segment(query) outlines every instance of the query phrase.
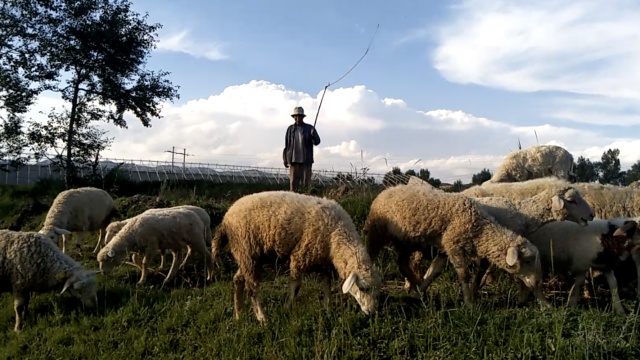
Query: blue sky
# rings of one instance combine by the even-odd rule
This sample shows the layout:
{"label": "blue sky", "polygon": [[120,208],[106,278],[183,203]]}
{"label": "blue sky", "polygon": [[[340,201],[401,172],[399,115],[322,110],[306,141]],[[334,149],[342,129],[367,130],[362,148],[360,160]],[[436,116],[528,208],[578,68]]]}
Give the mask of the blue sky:
{"label": "blue sky", "polygon": [[[158,50],[153,52],[148,68],[171,71],[171,80],[180,86],[181,99],[166,108],[163,119],[154,121],[151,129],[143,128],[131,117],[129,131],[105,126],[116,139],[107,157],[166,159],[161,149],[176,146],[196,155],[193,161],[282,167],[280,157],[284,134],[293,106],[303,105],[312,124],[323,86],[344,74],[362,55],[378,24],[379,28],[368,56],[346,77],[329,89],[319,116],[318,131],[323,141],[317,149],[316,168],[348,169],[356,162],[368,165],[376,172],[387,172],[391,166],[429,168],[435,176],[446,180],[467,179],[483,167],[496,168],[505,154],[515,149],[519,136],[524,148],[536,144],[534,129],[540,142],[563,145],[577,157],[581,155],[596,159],[609,147],[619,147],[624,168],[640,158],[640,104],[640,38],[636,24],[640,14],[640,4],[629,0],[593,1],[543,0],[535,2],[497,0],[427,1],[251,1],[191,1],[134,0],[134,10],[149,13],[150,21],[163,23]],[[42,98],[42,104],[50,105],[54,100]]]}

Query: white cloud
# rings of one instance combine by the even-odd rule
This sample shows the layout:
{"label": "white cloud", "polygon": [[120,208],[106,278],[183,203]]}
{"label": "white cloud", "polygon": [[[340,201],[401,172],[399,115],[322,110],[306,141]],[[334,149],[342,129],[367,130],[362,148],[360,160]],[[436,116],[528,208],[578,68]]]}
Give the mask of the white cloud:
{"label": "white cloud", "polygon": [[[551,143],[564,146],[577,157],[583,154],[593,160],[599,159],[603,151],[611,147],[620,148],[623,167],[627,167],[640,158],[640,140],[612,138],[598,132],[544,124],[524,127],[498,120],[477,117],[459,110],[438,109],[427,111],[414,110],[402,100],[384,98],[363,86],[327,90],[318,120],[317,130],[322,142],[315,150],[315,169],[329,169],[347,171],[368,166],[373,173],[383,173],[398,165],[403,169],[427,167],[434,176],[450,183],[458,178],[468,182],[472,175],[484,168],[495,169],[509,151],[516,150],[519,137],[524,148],[536,144],[534,129],[540,144]],[[163,119],[152,120],[152,128],[145,128],[131,115],[127,114],[129,129],[119,129],[107,124],[102,125],[115,139],[113,147],[102,155],[109,158],[171,160],[171,155],[164,152],[174,146],[180,151],[185,147],[188,154],[195,154],[186,161],[207,163],[266,166],[284,169],[281,158],[286,127],[293,122],[290,113],[295,106],[302,105],[308,115],[307,122],[312,123],[322,94],[311,95],[264,81],[253,81],[249,83],[228,87],[219,94],[200,99],[194,99],[179,105],[163,104]],[[41,97],[37,106],[41,108],[56,103],[51,98]]]}
{"label": "white cloud", "polygon": [[208,59],[213,61],[227,59],[228,55],[222,50],[223,47],[221,43],[215,42],[198,42],[193,40],[189,35],[189,31],[185,30],[160,39],[157,45],[157,51],[174,52],[181,52],[195,57]]}
{"label": "white cloud", "polygon": [[590,123],[610,123],[622,125],[640,125],[640,108],[636,105],[640,97],[640,38],[636,21],[640,16],[640,3],[628,0],[613,0],[605,2],[594,0],[573,1],[567,0],[543,0],[532,2],[520,0],[498,0],[492,1],[464,0],[451,8],[453,18],[442,25],[436,36],[438,44],[433,53],[433,66],[449,81],[464,84],[476,84],[520,92],[556,91],[575,95],[554,104],[548,115],[569,120]]}

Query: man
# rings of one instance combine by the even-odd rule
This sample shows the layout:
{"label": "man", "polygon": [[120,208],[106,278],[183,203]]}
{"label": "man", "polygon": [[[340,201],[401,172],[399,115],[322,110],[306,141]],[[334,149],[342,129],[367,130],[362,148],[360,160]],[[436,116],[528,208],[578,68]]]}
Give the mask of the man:
{"label": "man", "polygon": [[305,116],[303,108],[298,106],[294,108],[292,116],[296,122],[287,128],[285,139],[285,147],[283,151],[283,160],[285,168],[290,168],[290,191],[298,191],[301,184],[304,188],[310,185],[312,172],[311,171],[314,160],[313,155],[313,146],[320,144],[320,138],[317,132],[312,125],[303,122]]}

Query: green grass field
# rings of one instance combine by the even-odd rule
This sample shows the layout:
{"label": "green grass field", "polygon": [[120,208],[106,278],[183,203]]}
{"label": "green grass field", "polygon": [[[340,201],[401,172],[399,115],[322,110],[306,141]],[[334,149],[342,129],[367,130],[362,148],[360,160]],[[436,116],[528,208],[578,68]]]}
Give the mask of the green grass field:
{"label": "green grass field", "polygon": [[[214,281],[205,285],[202,258],[195,254],[185,270],[179,272],[175,280],[161,289],[162,274],[152,274],[144,288],[135,287],[140,271],[124,264],[107,276],[98,274],[100,307],[94,310],[84,309],[72,296],[53,293],[35,295],[30,305],[30,314],[21,333],[13,333],[14,315],[11,293],[0,294],[0,359],[238,359],[470,359],[481,358],[502,359],[541,358],[576,359],[637,359],[640,355],[639,330],[633,289],[627,286],[622,292],[623,304],[630,313],[625,317],[616,317],[610,309],[610,295],[606,286],[599,287],[594,298],[582,298],[578,310],[562,307],[567,294],[551,288],[546,294],[557,306],[553,309],[542,309],[533,301],[522,307],[516,305],[516,286],[501,274],[481,291],[476,307],[471,310],[463,309],[460,289],[450,266],[430,289],[430,299],[407,295],[402,288],[403,282],[390,249],[376,261],[386,283],[381,295],[380,313],[370,318],[364,315],[353,298],[340,292],[337,279],[333,282],[331,306],[324,308],[319,280],[313,274],[305,279],[295,310],[289,311],[284,306],[289,287],[286,267],[279,263],[267,264],[267,277],[261,286],[263,303],[269,323],[265,327],[259,326],[248,305],[240,322],[233,321],[232,278],[235,268],[227,249],[224,267],[217,270]],[[217,225],[231,202],[243,194],[269,189],[269,187],[235,185],[171,187],[153,187],[144,198],[121,197],[116,200],[125,216],[133,216],[151,206],[169,206],[189,203],[206,208],[212,218],[212,226]],[[0,228],[19,227],[25,230],[35,230],[41,224],[49,204],[58,190],[44,187],[28,188],[1,187],[0,192]],[[369,189],[349,194],[339,200],[360,229],[376,192]],[[97,239],[95,233],[85,243],[81,252],[71,247],[70,255],[87,267],[97,269],[98,265],[91,251]]]}

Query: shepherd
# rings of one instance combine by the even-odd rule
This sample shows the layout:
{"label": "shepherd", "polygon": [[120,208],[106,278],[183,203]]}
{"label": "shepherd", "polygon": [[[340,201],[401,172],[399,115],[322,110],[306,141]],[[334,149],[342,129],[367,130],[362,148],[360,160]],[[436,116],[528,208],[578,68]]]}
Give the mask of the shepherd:
{"label": "shepherd", "polygon": [[285,147],[283,151],[283,160],[285,168],[290,168],[290,190],[295,192],[310,185],[312,172],[312,165],[314,161],[313,153],[314,151],[313,146],[319,145],[321,140],[317,132],[313,126],[304,122],[305,113],[303,107],[296,106],[291,114],[295,122],[287,128],[285,138]]}

